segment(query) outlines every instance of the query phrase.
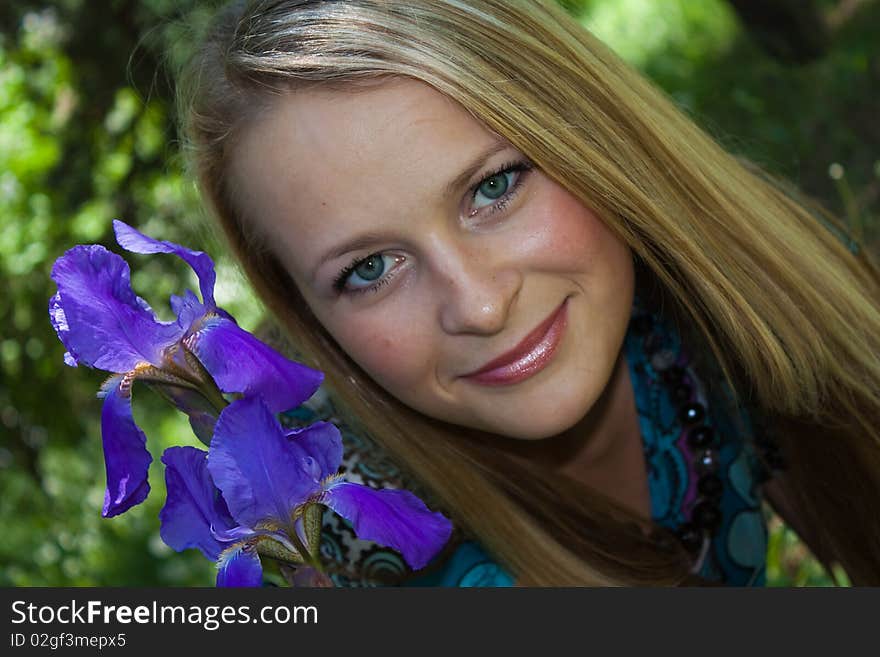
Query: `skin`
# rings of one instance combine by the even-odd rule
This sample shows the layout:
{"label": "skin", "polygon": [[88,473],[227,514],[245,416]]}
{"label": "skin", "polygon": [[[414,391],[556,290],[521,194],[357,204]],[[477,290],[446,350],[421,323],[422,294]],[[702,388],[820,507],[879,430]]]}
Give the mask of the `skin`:
{"label": "skin", "polygon": [[[429,416],[518,441],[514,448],[592,483],[647,516],[649,501],[632,389],[621,348],[633,301],[634,275],[631,252],[585,205],[535,167],[527,172],[508,171],[487,184],[487,177],[504,165],[529,160],[450,99],[423,83],[398,77],[363,91],[311,90],[286,94],[243,133],[231,163],[238,199],[290,273],[314,314],[339,344],[376,382],[401,401]],[[550,365],[531,377],[513,385],[490,387],[462,378],[512,348],[567,300],[567,325]],[[385,257],[347,279],[347,290],[372,285],[369,275],[381,274],[388,284],[362,294],[338,293],[332,283],[344,267],[377,253]],[[500,141],[503,148],[482,162],[474,174],[448,194],[443,188],[491,145]],[[319,264],[322,254],[368,230],[383,237]],[[510,202],[492,214],[492,189],[504,191]]]}

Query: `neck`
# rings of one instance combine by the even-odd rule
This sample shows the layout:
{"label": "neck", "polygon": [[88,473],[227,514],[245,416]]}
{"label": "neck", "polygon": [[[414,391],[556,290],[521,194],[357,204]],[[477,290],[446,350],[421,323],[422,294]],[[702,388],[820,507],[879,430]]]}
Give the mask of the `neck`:
{"label": "neck", "polygon": [[553,471],[585,484],[617,501],[644,518],[650,518],[650,497],[638,418],[628,364],[622,349],[611,378],[601,396],[585,416],[574,426],[558,435],[537,441],[512,441],[504,447],[519,456],[541,464]]}

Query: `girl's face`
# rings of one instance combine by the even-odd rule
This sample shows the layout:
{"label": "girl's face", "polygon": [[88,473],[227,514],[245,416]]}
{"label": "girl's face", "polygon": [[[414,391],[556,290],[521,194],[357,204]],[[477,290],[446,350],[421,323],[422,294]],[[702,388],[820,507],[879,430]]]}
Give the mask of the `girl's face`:
{"label": "girl's face", "polygon": [[[537,169],[509,143],[488,130],[459,105],[426,84],[401,77],[358,92],[312,90],[285,95],[242,136],[231,165],[239,202],[290,273],[314,314],[342,348],[383,388],[412,408],[445,421],[511,437],[534,439],[560,434],[584,418],[612,378],[630,314],[635,280],[630,251],[576,198]],[[481,376],[469,376],[501,358],[506,363]]]}

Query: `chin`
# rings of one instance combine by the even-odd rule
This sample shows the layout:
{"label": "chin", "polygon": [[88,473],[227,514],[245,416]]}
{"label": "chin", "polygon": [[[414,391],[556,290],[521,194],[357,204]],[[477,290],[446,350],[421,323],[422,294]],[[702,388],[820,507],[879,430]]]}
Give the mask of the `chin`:
{"label": "chin", "polygon": [[551,438],[564,432],[576,425],[580,418],[572,418],[568,422],[558,416],[539,418],[532,417],[526,422],[515,425],[507,423],[496,428],[492,432],[502,436],[518,440],[533,441],[539,441]]}
{"label": "chin", "polygon": [[561,402],[557,399],[554,403],[550,403],[533,406],[525,412],[511,412],[491,418],[484,418],[484,426],[479,428],[501,436],[519,440],[538,441],[551,438],[569,430],[583,420],[592,408],[596,400],[594,395],[588,395],[588,399],[574,399]]}

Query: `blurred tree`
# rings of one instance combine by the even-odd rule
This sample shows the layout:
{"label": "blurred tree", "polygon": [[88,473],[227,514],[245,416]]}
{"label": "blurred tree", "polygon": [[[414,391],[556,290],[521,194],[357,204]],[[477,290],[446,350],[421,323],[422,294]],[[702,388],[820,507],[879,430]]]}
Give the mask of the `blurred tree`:
{"label": "blurred tree", "polygon": [[826,19],[815,0],[728,0],[743,22],[752,37],[771,55],[787,62],[804,63],[824,55],[830,43],[830,33]]}

